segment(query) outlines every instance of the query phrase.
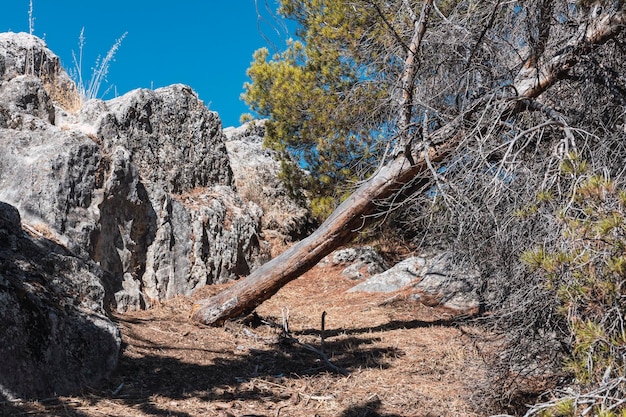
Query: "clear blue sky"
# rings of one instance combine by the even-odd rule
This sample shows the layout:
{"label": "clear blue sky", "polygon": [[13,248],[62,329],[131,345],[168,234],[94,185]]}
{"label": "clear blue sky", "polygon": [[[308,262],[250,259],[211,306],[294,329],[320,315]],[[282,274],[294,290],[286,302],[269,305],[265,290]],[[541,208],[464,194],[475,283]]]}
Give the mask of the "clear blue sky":
{"label": "clear blue sky", "polygon": [[[240,115],[249,111],[240,98],[253,52],[263,46],[283,48],[288,35],[284,30],[278,30],[265,8],[276,9],[275,0],[258,0],[261,19],[257,14],[256,0],[180,0],[176,1],[118,0],[97,1],[75,0],[33,0],[34,34],[44,39],[51,50],[58,55],[67,70],[73,68],[72,51],[78,52],[78,37],[83,26],[86,42],[83,54],[83,75],[87,79],[98,55],[104,56],[113,44],[124,32],[128,32],[112,63],[107,77],[108,85],[114,84],[119,95],[136,88],[157,88],[177,83],[190,85],[210,109],[218,112],[225,127],[238,125]],[[3,0],[0,13],[0,31],[29,32],[29,0]]]}

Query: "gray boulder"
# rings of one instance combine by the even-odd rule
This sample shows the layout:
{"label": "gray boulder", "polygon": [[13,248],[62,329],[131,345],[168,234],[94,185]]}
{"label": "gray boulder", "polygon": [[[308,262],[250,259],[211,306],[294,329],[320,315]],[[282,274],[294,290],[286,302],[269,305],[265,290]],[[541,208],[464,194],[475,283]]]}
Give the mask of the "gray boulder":
{"label": "gray boulder", "polygon": [[102,273],[96,265],[73,256],[63,247],[45,238],[33,228],[29,229],[32,235],[25,234],[20,225],[20,215],[15,208],[0,201],[0,341],[0,399],[49,396],[66,394],[97,383],[108,376],[116,366],[121,341],[118,328],[105,314],[103,303],[105,291],[101,283]]}
{"label": "gray boulder", "polygon": [[412,257],[402,261],[386,271],[372,277],[348,290],[350,292],[378,292],[389,293],[400,291],[406,294],[408,299],[419,302],[427,306],[441,308],[455,314],[475,314],[479,312],[480,302],[475,286],[478,281],[476,271],[461,268],[454,262],[453,255],[449,253],[442,253],[434,256],[418,257]]}
{"label": "gray boulder", "polygon": [[318,265],[320,267],[325,267],[329,265],[336,266],[341,265],[345,267],[342,272],[342,275],[354,280],[358,280],[371,277],[375,275],[380,274],[390,268],[379,253],[375,249],[370,246],[363,246],[361,247],[353,247],[341,249],[334,252],[323,259]]}
{"label": "gray boulder", "polygon": [[412,257],[398,263],[391,268],[381,273],[372,276],[368,279],[349,289],[348,292],[378,292],[391,293],[399,290],[419,279],[425,275],[427,271],[427,266],[431,263],[428,259],[421,257]]}

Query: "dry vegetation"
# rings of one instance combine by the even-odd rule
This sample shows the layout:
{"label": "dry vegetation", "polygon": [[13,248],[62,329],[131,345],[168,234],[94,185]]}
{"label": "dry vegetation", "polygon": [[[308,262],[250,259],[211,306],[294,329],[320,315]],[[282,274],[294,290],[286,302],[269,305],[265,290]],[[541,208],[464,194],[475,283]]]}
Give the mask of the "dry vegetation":
{"label": "dry vegetation", "polygon": [[[487,414],[473,410],[471,396],[477,382],[484,377],[483,359],[465,332],[468,326],[455,324],[445,314],[431,308],[399,301],[388,303],[389,294],[345,293],[355,282],[341,276],[339,268],[327,266],[314,268],[301,278],[290,283],[257,310],[256,322],[229,321],[223,328],[199,327],[190,322],[188,315],[194,300],[219,291],[225,286],[208,286],[192,298],[177,298],[148,311],[134,312],[115,316],[123,333],[124,348],[117,371],[102,386],[94,387],[82,395],[41,400],[36,402],[8,403],[1,404],[0,415],[69,416],[294,416],[388,417],[399,416],[482,416]],[[305,348],[302,343],[319,349],[322,311],[327,312],[323,349],[333,364],[349,372],[348,377],[334,371],[315,353]],[[281,338],[282,316],[288,312],[290,332],[301,344]]]}

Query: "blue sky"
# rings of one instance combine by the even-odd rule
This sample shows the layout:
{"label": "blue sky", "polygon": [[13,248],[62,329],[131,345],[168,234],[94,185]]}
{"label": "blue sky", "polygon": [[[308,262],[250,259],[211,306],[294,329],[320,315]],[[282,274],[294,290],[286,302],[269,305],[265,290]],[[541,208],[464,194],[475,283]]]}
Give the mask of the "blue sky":
{"label": "blue sky", "polygon": [[[44,39],[51,50],[58,55],[67,70],[73,68],[72,51],[78,52],[78,37],[83,27],[86,41],[83,51],[83,76],[88,79],[97,57],[105,55],[114,43],[124,32],[128,32],[110,67],[107,82],[100,91],[113,84],[119,96],[135,88],[157,88],[176,83],[189,84],[207,106],[220,114],[224,127],[238,125],[240,114],[250,112],[240,98],[253,52],[263,46],[283,48],[289,35],[276,24],[266,10],[266,5],[275,12],[276,6],[275,0],[258,0],[258,9],[255,0],[180,0],[176,1],[116,0],[99,1],[71,0],[33,0],[34,34]],[[4,0],[0,11],[0,31],[29,32],[29,0]]]}

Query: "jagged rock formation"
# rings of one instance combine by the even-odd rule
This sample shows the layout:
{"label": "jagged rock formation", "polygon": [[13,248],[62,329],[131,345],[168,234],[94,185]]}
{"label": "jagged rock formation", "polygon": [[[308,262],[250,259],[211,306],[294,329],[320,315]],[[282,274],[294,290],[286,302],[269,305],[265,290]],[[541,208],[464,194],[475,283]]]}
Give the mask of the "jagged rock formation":
{"label": "jagged rock formation", "polygon": [[464,269],[455,264],[452,254],[445,252],[431,256],[416,256],[403,260],[384,272],[375,275],[351,288],[348,292],[386,292],[390,293],[398,291],[409,300],[416,301],[431,307],[437,307],[457,315],[472,315],[479,312],[480,302],[475,286],[477,271]]}
{"label": "jagged rock formation", "polygon": [[[208,111],[187,86],[175,85],[154,91],[136,90],[106,103],[100,102],[88,103],[78,115],[80,121],[94,127],[96,139],[110,161],[109,175],[103,186],[103,197],[100,206],[100,227],[91,234],[91,255],[108,271],[122,277],[121,288],[114,288],[118,309],[124,305],[138,306],[180,294],[189,294],[195,289],[207,284],[222,282],[243,275],[265,260],[266,252],[259,239],[261,211],[257,205],[244,202],[234,190],[232,174],[221,131],[221,123],[216,113]],[[119,250],[119,241],[124,242],[124,251]]]}
{"label": "jagged rock formation", "polygon": [[0,202],[0,341],[0,401],[17,397],[38,397],[69,393],[87,385],[92,385],[109,375],[116,366],[121,340],[118,328],[106,316],[103,308],[104,292],[101,270],[91,262],[87,262],[73,255],[62,246],[45,238],[32,228],[30,237],[22,230],[20,215],[13,206]]}
{"label": "jagged rock formation", "polygon": [[105,273],[107,294],[117,310],[141,308],[178,294],[189,294],[203,285],[226,281],[246,274],[267,259],[269,250],[260,237],[262,211],[255,203],[244,201],[236,191],[218,114],[208,110],[188,86],[176,85],[156,90],[136,90],[110,101],[92,100],[79,106],[67,105],[78,101],[75,88],[65,88],[68,77],[58,64],[58,59],[41,40],[26,34],[0,33],[0,139],[4,151],[0,156],[0,200],[18,207],[26,223],[46,231],[77,256],[97,262]]}
{"label": "jagged rock formation", "polygon": [[275,242],[284,243],[292,242],[302,238],[312,231],[314,225],[310,211],[300,203],[290,197],[287,188],[279,178],[280,164],[275,156],[275,152],[262,147],[265,132],[264,120],[257,120],[243,125],[237,128],[228,128],[223,130],[227,139],[226,146],[234,174],[236,187],[244,199],[254,202],[263,209],[262,229],[265,236]]}

